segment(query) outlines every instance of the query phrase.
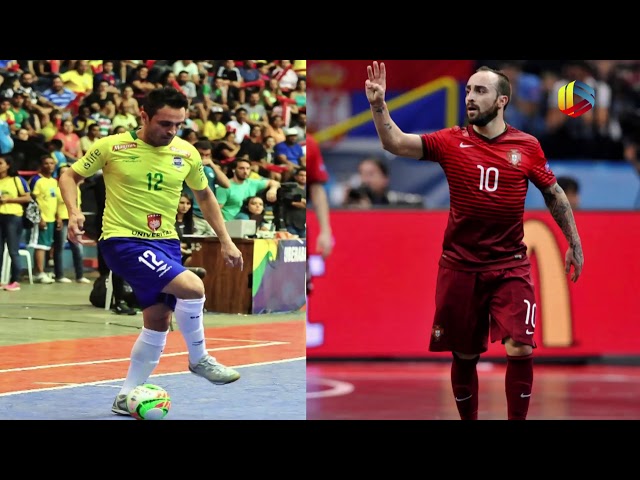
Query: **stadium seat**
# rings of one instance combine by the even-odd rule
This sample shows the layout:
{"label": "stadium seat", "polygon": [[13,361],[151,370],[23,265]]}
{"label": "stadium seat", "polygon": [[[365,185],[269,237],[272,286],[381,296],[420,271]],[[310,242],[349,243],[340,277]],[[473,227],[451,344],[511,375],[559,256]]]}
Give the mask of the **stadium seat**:
{"label": "stadium seat", "polygon": [[[10,280],[11,272],[11,259],[7,246],[5,245],[2,264],[2,271],[0,275],[0,283],[4,284],[8,284]],[[26,258],[27,267],[29,278],[30,284],[33,284],[33,278],[32,263],[31,252],[25,248],[20,247],[19,251],[19,255]]]}
{"label": "stadium seat", "polygon": [[104,308],[106,311],[110,311],[113,295],[113,290],[114,292],[112,277],[112,273],[111,270],[105,284],[106,288],[105,304]]}

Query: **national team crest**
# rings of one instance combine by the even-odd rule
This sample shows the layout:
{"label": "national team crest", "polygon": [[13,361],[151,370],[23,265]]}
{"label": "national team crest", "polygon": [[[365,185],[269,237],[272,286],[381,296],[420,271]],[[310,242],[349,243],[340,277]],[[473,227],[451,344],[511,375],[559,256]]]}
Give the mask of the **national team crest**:
{"label": "national team crest", "polygon": [[521,161],[521,155],[519,151],[515,149],[513,149],[508,152],[507,157],[508,160],[512,166],[517,167],[518,167]]}
{"label": "national team crest", "polygon": [[436,341],[440,340],[444,333],[444,329],[438,325],[434,325],[432,329],[432,336],[435,341]]}
{"label": "national team crest", "polygon": [[162,215],[160,214],[148,214],[147,217],[147,223],[150,229],[154,232],[156,232],[160,227],[162,223]]}

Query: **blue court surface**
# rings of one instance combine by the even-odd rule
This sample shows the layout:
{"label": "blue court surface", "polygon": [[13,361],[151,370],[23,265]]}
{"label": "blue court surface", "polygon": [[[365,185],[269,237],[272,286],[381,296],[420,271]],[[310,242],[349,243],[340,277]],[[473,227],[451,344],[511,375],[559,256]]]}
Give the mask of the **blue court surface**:
{"label": "blue court surface", "polygon": [[[225,385],[214,385],[190,372],[154,375],[149,378],[148,383],[156,384],[166,389],[172,399],[172,406],[164,420],[304,420],[306,416],[306,362],[303,358],[234,366],[242,375],[238,381]],[[131,417],[116,415],[111,412],[111,405],[124,379],[50,387],[44,384],[41,390],[0,394],[0,420],[107,420],[138,421]]]}

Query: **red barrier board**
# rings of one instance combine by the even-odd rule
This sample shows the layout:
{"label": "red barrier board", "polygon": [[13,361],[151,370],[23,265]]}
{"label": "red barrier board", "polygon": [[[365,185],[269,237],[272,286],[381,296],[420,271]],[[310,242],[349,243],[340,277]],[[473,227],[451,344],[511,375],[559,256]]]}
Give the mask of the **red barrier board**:
{"label": "red barrier board", "polygon": [[[335,242],[334,252],[325,262],[325,274],[313,279],[314,289],[308,300],[309,323],[322,323],[324,330],[322,345],[307,348],[307,358],[436,358],[450,355],[427,352],[434,311],[435,283],[444,230],[448,215],[447,211],[427,211],[374,210],[364,211],[335,210],[330,213]],[[640,317],[637,300],[640,270],[640,212],[574,212],[583,244],[585,264],[582,276],[574,285],[564,273],[564,259],[567,243],[548,211],[525,212],[525,238],[531,258],[537,305],[535,338],[538,346],[534,354],[547,357],[640,356]],[[308,213],[309,255],[314,253],[317,222],[311,209]],[[493,343],[483,358],[504,356],[504,347]]]}

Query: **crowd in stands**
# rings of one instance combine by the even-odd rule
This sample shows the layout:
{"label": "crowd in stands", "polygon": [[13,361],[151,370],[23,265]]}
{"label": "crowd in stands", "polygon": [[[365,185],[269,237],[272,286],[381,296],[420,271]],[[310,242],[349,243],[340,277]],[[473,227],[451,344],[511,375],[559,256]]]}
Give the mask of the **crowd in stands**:
{"label": "crowd in stands", "polygon": [[[42,178],[45,169],[47,182],[57,180],[61,167],[72,164],[85,154],[96,140],[102,137],[139,128],[141,107],[146,93],[159,86],[171,86],[184,92],[190,103],[186,122],[177,135],[194,145],[201,153],[210,185],[221,203],[226,221],[241,213],[247,216],[249,198],[257,195],[262,199],[265,212],[277,207],[277,192],[283,182],[295,183],[305,165],[306,113],[306,60],[0,60],[0,154],[9,159],[14,176],[25,180],[25,186],[34,178]],[[192,216],[194,233],[211,233],[191,193],[186,191]],[[95,184],[90,177],[81,188],[83,210],[92,212],[95,202],[94,194],[85,194]],[[39,252],[35,262],[38,282],[49,283],[42,274],[49,263],[41,263]],[[55,215],[46,222],[54,221],[54,231],[62,230]],[[51,280],[64,278],[58,265]],[[16,252],[17,246],[12,241],[11,258],[19,261]],[[29,243],[26,232],[20,232],[20,244]],[[73,251],[76,274],[80,273],[75,263],[79,252]],[[18,209],[12,208],[7,214],[17,215]],[[0,247],[8,236],[0,236]],[[287,230],[286,225],[276,225],[278,229]],[[22,191],[16,190],[16,199]],[[297,223],[296,232],[302,231]]]}
{"label": "crowd in stands", "polygon": [[[625,160],[635,164],[640,159],[640,60],[568,60],[562,61],[518,60],[479,60],[476,65],[485,65],[502,70],[510,78],[512,85],[512,98],[505,112],[505,120],[513,126],[537,137],[548,158],[568,160],[574,159]],[[595,90],[595,105],[593,109],[577,118],[566,115],[558,109],[558,89],[574,80],[587,84]]]}
{"label": "crowd in stands", "polygon": [[[511,125],[538,138],[547,158],[557,160],[600,160],[628,162],[635,167],[640,175],[640,60],[476,60],[475,68],[485,65],[503,71],[510,79],[512,87],[512,97],[505,111],[505,121]],[[426,206],[420,195],[389,191],[389,178],[392,172],[386,162],[377,158],[363,157],[346,186],[342,187],[341,206],[352,208],[373,208],[381,206],[400,206],[418,208]],[[587,84],[595,90],[595,107],[579,117],[570,117],[558,109],[558,92],[559,88],[575,80]]]}

